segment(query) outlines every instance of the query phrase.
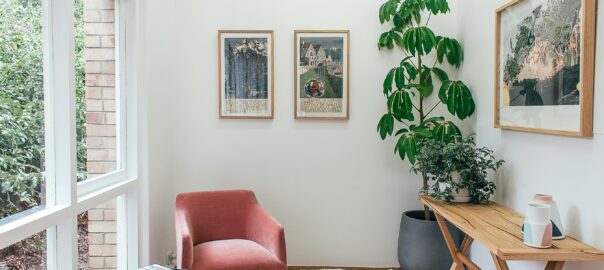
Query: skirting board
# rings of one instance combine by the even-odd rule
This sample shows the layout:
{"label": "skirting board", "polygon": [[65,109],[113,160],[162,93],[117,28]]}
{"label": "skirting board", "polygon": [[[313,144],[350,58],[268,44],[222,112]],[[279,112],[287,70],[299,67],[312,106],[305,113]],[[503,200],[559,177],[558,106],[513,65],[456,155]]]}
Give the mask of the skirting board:
{"label": "skirting board", "polygon": [[288,266],[288,270],[400,270],[400,268],[398,267],[377,268],[375,267],[345,267],[325,266]]}

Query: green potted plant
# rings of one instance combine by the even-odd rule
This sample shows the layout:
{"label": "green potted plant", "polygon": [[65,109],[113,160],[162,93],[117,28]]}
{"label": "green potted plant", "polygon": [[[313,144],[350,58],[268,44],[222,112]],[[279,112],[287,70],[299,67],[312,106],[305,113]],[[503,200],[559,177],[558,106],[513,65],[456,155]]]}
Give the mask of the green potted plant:
{"label": "green potted plant", "polygon": [[[465,58],[461,44],[454,38],[437,35],[429,28],[430,17],[450,12],[447,0],[389,0],[380,7],[379,18],[382,24],[388,23],[390,29],[379,36],[378,49],[401,49],[401,64],[389,70],[383,84],[383,93],[386,98],[386,112],[381,118],[377,126],[378,132],[383,140],[390,136],[398,138],[395,148],[401,159],[415,164],[419,148],[418,143],[423,140],[431,140],[446,143],[456,140],[462,135],[455,123],[436,113],[436,109],[440,106],[446,107],[448,114],[462,120],[471,116],[475,110],[475,104],[470,89],[461,81],[451,79],[442,66],[447,65],[459,68]],[[423,211],[407,211],[402,214],[399,236],[399,262],[403,269],[426,270],[450,269],[451,258],[433,216],[426,207]],[[428,176],[422,172],[423,190],[428,190]],[[453,230],[454,237],[460,245],[463,235],[457,230]],[[434,106],[428,106],[427,101],[437,95],[438,100]]]}
{"label": "green potted plant", "polygon": [[490,181],[487,177],[489,172],[498,170],[504,162],[495,158],[493,151],[485,147],[476,147],[474,135],[448,143],[432,140],[424,140],[420,141],[419,146],[420,150],[416,157],[416,162],[413,166],[412,171],[427,175],[431,184],[428,189],[423,192],[437,199],[453,202],[487,203],[494,192],[496,187],[494,182]]}

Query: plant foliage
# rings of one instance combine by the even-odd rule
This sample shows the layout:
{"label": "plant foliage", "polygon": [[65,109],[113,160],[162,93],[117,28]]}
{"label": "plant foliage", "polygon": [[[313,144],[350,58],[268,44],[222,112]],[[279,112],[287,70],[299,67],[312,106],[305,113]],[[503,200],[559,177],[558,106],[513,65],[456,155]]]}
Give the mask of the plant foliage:
{"label": "plant foliage", "polygon": [[[470,136],[450,143],[446,143],[435,140],[423,140],[419,142],[420,150],[416,157],[417,162],[414,165],[412,169],[415,173],[421,173],[427,175],[431,184],[421,192],[428,194],[436,198],[451,201],[453,198],[450,192],[462,189],[470,190],[471,202],[476,203],[486,203],[495,190],[495,183],[488,179],[488,175],[489,171],[497,171],[505,161],[496,159],[492,150],[485,147],[476,147],[474,136]],[[451,178],[451,172],[458,172],[461,176],[461,181],[453,181]]]}
{"label": "plant foliage", "polygon": [[[449,75],[440,67],[446,63],[458,69],[463,61],[464,55],[462,47],[456,39],[437,35],[429,26],[430,16],[448,13],[450,9],[447,0],[388,0],[379,9],[379,19],[381,23],[391,25],[391,29],[381,34],[378,41],[378,48],[393,49],[397,47],[405,54],[399,65],[389,70],[383,84],[383,93],[386,98],[387,110],[378,123],[377,130],[383,140],[390,136],[399,137],[394,151],[401,157],[414,164],[421,147],[420,141],[432,140],[445,143],[458,141],[461,137],[460,129],[451,121],[442,116],[433,116],[434,109],[439,106],[445,106],[451,115],[463,120],[471,116],[475,110],[475,104],[470,89],[461,81],[451,80]],[[426,99],[434,95],[435,85],[440,85],[438,92],[438,103],[429,110],[424,107]],[[425,57],[432,53],[435,58],[433,66],[424,65]],[[404,126],[395,132],[399,125]]]}

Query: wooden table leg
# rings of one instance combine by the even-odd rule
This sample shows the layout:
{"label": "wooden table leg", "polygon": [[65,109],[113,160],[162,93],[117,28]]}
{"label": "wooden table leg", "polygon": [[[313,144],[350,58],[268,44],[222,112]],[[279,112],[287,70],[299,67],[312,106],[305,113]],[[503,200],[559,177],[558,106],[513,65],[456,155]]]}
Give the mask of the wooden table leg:
{"label": "wooden table leg", "polygon": [[454,262],[451,268],[451,270],[464,270],[463,263],[458,257],[457,254],[457,249],[455,245],[455,243],[447,226],[445,220],[442,216],[435,212],[435,215],[441,231],[445,240],[445,242],[449,250],[451,256]]}
{"label": "wooden table leg", "polygon": [[506,262],[507,261],[505,261],[501,259],[496,255],[492,253],[491,254],[491,255],[493,259],[498,270],[509,270],[509,268]]}
{"label": "wooden table leg", "polygon": [[472,238],[467,235],[465,235],[464,239],[461,246],[460,251],[462,254],[467,255],[472,244],[474,240]]}
{"label": "wooden table leg", "polygon": [[563,269],[565,262],[561,261],[549,261],[546,266],[545,269],[546,270],[559,270]]}

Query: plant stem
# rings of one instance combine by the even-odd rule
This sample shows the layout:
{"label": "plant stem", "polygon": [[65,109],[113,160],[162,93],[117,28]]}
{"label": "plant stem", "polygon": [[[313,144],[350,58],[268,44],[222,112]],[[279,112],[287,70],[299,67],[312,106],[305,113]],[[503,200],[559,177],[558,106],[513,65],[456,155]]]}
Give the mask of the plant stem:
{"label": "plant stem", "polygon": [[[419,107],[418,111],[420,115],[420,126],[424,124],[425,117],[423,107],[424,103],[423,105],[424,98],[421,95],[421,91],[418,92],[420,92]],[[417,59],[418,65],[419,75],[419,79],[420,85],[423,80],[421,69],[422,67],[422,60],[421,55],[418,54],[418,61]]]}
{"label": "plant stem", "polygon": [[[420,115],[420,125],[421,127],[424,123],[425,119],[424,110],[424,99],[421,95],[421,90],[420,93],[420,98],[419,102],[420,102],[418,111]],[[419,77],[420,85],[423,80],[421,69],[422,67],[422,60],[421,55],[418,54],[418,61]],[[428,188],[428,178],[426,174],[422,173],[423,190],[427,190]],[[428,206],[424,206],[424,216],[426,221],[430,221],[430,215]]]}
{"label": "plant stem", "polygon": [[[426,221],[429,221],[430,219],[430,214],[429,209],[425,204],[424,206],[424,216]],[[424,173],[422,173],[423,187],[424,185],[425,190],[427,190],[428,182],[428,178],[426,174]]]}

